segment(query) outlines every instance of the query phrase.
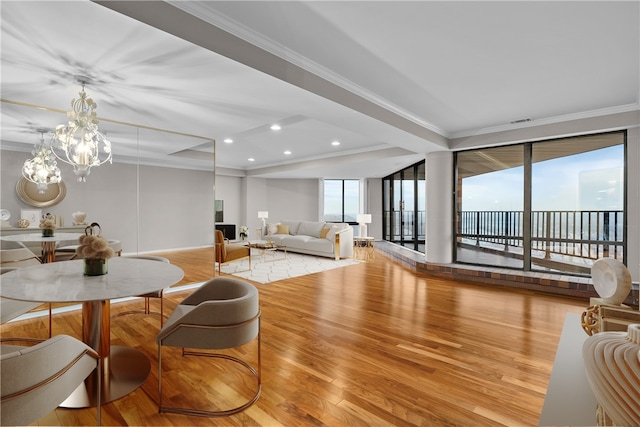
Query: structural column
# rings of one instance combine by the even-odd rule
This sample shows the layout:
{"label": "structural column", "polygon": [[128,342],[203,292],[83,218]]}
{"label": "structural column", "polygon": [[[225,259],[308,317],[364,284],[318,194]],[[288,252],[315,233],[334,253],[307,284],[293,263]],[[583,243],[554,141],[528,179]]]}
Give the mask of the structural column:
{"label": "structural column", "polygon": [[453,153],[448,151],[440,151],[427,154],[426,159],[426,261],[432,263],[452,263],[452,247],[453,231],[452,227],[453,183]]}

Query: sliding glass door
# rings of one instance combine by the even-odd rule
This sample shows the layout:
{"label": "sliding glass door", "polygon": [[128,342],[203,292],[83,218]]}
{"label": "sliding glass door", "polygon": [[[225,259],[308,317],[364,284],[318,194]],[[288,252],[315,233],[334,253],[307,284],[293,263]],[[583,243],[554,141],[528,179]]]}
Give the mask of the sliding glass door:
{"label": "sliding glass door", "polygon": [[509,146],[462,152],[457,155],[457,223],[456,258],[458,262],[496,265],[517,268],[522,268],[524,255],[523,248],[524,152],[523,145]]}
{"label": "sliding glass door", "polygon": [[615,133],[578,138],[574,140],[558,140],[532,144],[532,161],[531,252],[532,270],[553,270],[589,274],[593,261],[603,257],[612,257],[622,261],[624,252],[624,133]]}
{"label": "sliding glass door", "polygon": [[425,167],[425,162],[423,161],[395,173],[383,179],[383,209],[384,215],[383,238],[387,240],[424,253],[425,235],[425,208],[426,204]]}
{"label": "sliding glass door", "polygon": [[610,257],[625,261],[626,234],[625,201],[625,132],[610,133],[460,152],[456,154],[456,203],[455,258],[456,262],[532,270],[561,272],[588,275],[593,262],[599,258]]}

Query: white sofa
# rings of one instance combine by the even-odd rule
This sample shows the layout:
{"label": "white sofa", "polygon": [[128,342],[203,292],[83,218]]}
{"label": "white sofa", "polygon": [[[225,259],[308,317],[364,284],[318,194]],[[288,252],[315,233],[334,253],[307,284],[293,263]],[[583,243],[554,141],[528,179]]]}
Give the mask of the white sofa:
{"label": "white sofa", "polygon": [[353,253],[353,227],[344,223],[330,223],[309,221],[283,220],[278,223],[267,224],[267,228],[264,232],[265,240],[270,240],[277,244],[285,246],[288,251],[320,256],[331,257],[336,259],[352,257]]}

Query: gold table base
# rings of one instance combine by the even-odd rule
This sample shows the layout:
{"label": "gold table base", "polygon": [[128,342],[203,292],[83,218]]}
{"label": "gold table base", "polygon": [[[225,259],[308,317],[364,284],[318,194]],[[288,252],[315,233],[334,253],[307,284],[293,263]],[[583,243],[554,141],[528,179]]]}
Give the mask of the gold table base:
{"label": "gold table base", "polygon": [[[150,373],[150,360],[141,352],[133,348],[122,346],[111,346],[110,355],[102,360],[103,368],[103,374],[101,388],[101,404],[116,400],[130,393],[142,385]],[[98,373],[94,372],[59,406],[66,408],[84,408],[97,406],[97,377]]]}

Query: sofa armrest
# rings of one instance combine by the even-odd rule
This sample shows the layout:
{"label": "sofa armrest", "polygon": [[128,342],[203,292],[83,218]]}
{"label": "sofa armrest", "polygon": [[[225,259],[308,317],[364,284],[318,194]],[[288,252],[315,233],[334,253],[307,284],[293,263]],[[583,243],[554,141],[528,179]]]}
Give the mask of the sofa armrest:
{"label": "sofa armrest", "polygon": [[348,227],[335,233],[334,248],[334,254],[335,260],[340,260],[341,257],[345,257],[344,258],[352,256],[353,252],[353,226],[348,226]]}

